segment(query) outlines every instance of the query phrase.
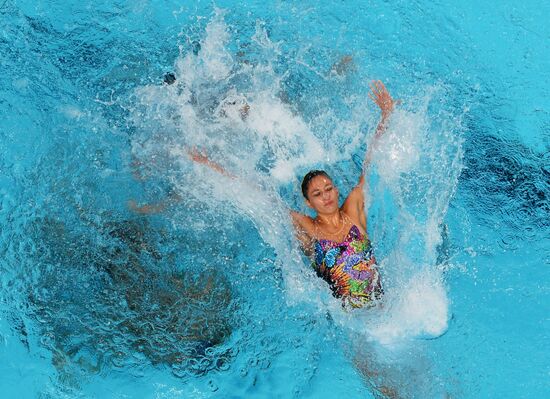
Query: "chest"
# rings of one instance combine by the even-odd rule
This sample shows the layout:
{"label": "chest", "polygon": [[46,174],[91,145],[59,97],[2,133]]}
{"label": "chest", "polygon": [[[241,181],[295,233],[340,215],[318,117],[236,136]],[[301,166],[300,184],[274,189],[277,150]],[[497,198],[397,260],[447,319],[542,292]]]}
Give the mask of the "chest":
{"label": "chest", "polygon": [[323,239],[319,240],[314,243],[314,262],[316,267],[324,269],[333,267],[342,264],[355,264],[363,260],[366,260],[372,257],[372,250],[370,242],[366,237],[360,234],[352,234],[351,231],[346,240],[339,242]]}

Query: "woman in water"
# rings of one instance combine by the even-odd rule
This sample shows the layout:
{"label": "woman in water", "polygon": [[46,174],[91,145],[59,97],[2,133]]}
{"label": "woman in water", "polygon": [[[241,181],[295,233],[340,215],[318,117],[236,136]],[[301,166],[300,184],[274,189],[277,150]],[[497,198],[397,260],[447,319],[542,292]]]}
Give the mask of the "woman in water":
{"label": "woman in water", "polygon": [[[339,193],[332,180],[326,172],[321,170],[312,170],[304,176],[301,187],[306,204],[317,213],[314,218],[291,210],[291,215],[296,234],[304,251],[313,259],[313,265],[318,275],[328,282],[335,296],[342,299],[344,307],[356,308],[371,304],[381,295],[382,291],[379,274],[367,232],[364,196],[364,172],[360,175],[358,183],[351,191],[340,207],[339,202]],[[373,149],[378,139],[384,133],[389,118],[396,103],[381,81],[372,82],[370,97],[381,109],[382,115],[371,144],[368,148],[364,164],[365,168],[369,166]]]}
{"label": "woman in water", "polygon": [[[328,174],[321,170],[312,170],[304,176],[301,187],[306,204],[316,212],[315,218],[294,211],[290,213],[297,237],[304,252],[312,258],[314,267],[318,275],[327,281],[336,297],[341,298],[344,307],[356,308],[372,304],[382,293],[380,278],[370,242],[367,235],[364,195],[365,180],[363,171],[357,183],[340,207],[339,202],[339,192]],[[391,96],[381,81],[372,81],[369,96],[383,112],[374,136],[368,148],[364,163],[365,170],[369,166],[373,150],[379,138],[385,131],[389,118],[397,103]],[[195,150],[190,152],[191,158],[195,161],[206,165],[218,172],[227,176],[234,177],[218,164]],[[158,207],[146,205],[138,208],[134,202],[129,205],[136,211],[142,213],[153,213]]]}

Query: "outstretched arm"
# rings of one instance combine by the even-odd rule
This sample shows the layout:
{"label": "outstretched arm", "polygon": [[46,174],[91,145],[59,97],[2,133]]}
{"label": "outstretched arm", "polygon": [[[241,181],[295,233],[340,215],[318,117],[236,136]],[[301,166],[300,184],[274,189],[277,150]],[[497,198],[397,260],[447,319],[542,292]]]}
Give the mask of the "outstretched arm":
{"label": "outstretched arm", "polygon": [[[308,257],[312,254],[313,238],[312,240],[311,232],[313,229],[313,221],[310,217],[289,209],[289,212],[296,237],[300,243],[300,245]],[[205,154],[201,153],[195,149],[194,149],[188,153],[195,162],[201,163],[209,167],[219,173],[234,179],[238,177],[226,171],[222,166],[208,158]]]}
{"label": "outstretched arm", "polygon": [[390,116],[398,102],[392,98],[385,86],[381,81],[373,81],[370,85],[371,91],[368,96],[375,102],[382,112],[381,118],[377,126],[375,133],[368,146],[363,165],[363,168],[358,183],[352,190],[343,204],[342,208],[350,217],[358,222],[365,232],[366,230],[366,219],[363,189],[364,189],[365,179],[364,172],[370,165],[374,148],[377,146],[379,138],[382,136],[386,129]]}
{"label": "outstretched arm", "polygon": [[[313,229],[313,220],[308,216],[289,209],[289,212],[296,237],[307,256],[312,256],[313,239],[311,233]],[[188,152],[193,161],[206,165],[215,171],[231,178],[236,179],[238,177],[226,171],[221,165],[210,159],[204,154],[195,149]]]}
{"label": "outstretched arm", "polygon": [[[379,139],[386,130],[389,119],[395,107],[400,102],[393,99],[383,83],[379,81],[373,81],[370,85],[371,93],[370,91],[369,96],[381,110],[381,118],[378,124],[374,135],[369,144],[364,162],[365,169],[369,167],[372,159],[372,153],[377,144]],[[364,177],[362,173],[359,183],[362,186],[364,182]]]}
{"label": "outstretched arm", "polygon": [[195,147],[194,149],[188,151],[190,158],[194,161],[205,165],[217,172],[228,177],[236,178],[236,176],[226,171],[221,165],[210,159],[203,153],[198,151]]}
{"label": "outstretched arm", "polygon": [[[173,193],[165,199],[157,203],[138,206],[135,200],[129,200],[127,204],[130,209],[135,212],[141,214],[154,214],[162,212],[168,207],[180,202],[182,198],[177,193]],[[188,151],[189,157],[194,161],[205,165],[217,172],[221,174],[233,178],[237,178],[235,176],[225,170],[222,166],[208,158],[205,154],[198,151],[198,150],[194,148]]]}

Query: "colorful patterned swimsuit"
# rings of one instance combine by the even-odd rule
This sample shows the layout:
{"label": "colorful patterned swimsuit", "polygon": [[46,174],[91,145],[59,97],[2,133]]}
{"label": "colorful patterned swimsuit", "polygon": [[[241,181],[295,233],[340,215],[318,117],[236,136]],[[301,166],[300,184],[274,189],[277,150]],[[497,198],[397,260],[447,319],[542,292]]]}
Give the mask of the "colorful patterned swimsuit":
{"label": "colorful patterned swimsuit", "polygon": [[349,306],[356,308],[370,304],[382,294],[379,274],[369,239],[363,235],[356,225],[352,225],[345,239],[340,243],[326,239],[321,239],[315,242],[314,251],[315,256],[313,266],[319,276],[329,283],[335,297],[342,298],[344,307]]}

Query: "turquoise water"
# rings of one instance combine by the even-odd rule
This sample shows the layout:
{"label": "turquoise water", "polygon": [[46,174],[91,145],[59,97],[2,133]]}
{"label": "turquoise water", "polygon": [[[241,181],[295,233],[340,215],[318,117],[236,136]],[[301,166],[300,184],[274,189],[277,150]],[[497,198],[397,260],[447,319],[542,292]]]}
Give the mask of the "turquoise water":
{"label": "turquoise water", "polygon": [[[32,2],[0,0],[0,53],[4,78],[0,79],[0,273],[0,387],[3,397],[60,398],[377,397],[390,390],[403,397],[504,398],[541,398],[549,395],[549,263],[550,31],[545,20],[550,11],[547,2],[348,2],[320,4],[316,2],[194,2]],[[346,313],[313,274],[291,238],[287,207],[307,211],[299,195],[299,177],[312,167],[326,167],[345,195],[358,177],[360,160],[379,116],[367,96],[371,79],[381,79],[402,102],[375,157],[368,192],[369,230],[382,271],[386,295],[383,308]],[[190,147],[201,148],[241,178],[233,181],[192,163],[186,154]],[[162,213],[145,217],[129,210],[128,200],[143,204],[168,200]],[[174,72],[176,84],[162,84],[165,72]]]}

